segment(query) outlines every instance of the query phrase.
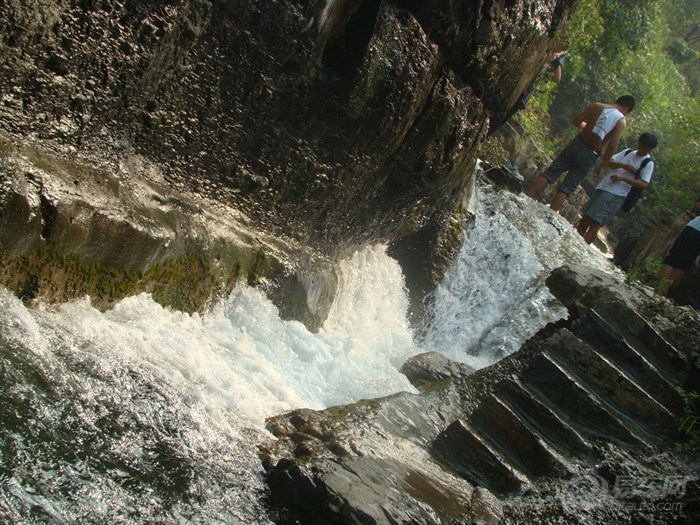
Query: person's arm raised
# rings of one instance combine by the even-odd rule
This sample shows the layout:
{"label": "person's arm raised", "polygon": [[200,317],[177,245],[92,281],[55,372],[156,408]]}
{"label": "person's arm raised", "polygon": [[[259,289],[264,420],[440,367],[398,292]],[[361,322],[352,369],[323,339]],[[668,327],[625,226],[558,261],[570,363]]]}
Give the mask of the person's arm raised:
{"label": "person's arm raised", "polygon": [[559,64],[555,64],[553,68],[552,75],[552,79],[555,83],[559,83],[561,81],[562,77],[562,66]]}

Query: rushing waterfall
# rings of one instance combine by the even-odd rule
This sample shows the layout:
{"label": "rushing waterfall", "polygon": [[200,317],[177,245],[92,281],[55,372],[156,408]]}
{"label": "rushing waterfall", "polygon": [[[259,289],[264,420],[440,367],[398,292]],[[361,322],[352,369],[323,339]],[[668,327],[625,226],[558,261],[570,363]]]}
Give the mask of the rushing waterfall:
{"label": "rushing waterfall", "polygon": [[527,198],[504,192],[494,192],[484,187],[479,196],[474,222],[466,233],[466,240],[457,259],[432,297],[431,310],[424,346],[442,353],[454,360],[465,362],[476,368],[482,368],[511,353],[543,326],[564,316],[566,312],[547,290],[543,280],[551,270],[567,262],[584,264],[613,273],[619,271],[596,249],[584,244],[576,232],[561,216]]}
{"label": "rushing waterfall", "polygon": [[265,506],[265,489],[256,444],[269,437],[264,428],[264,418],[299,407],[320,408],[414,389],[397,369],[407,357],[432,349],[480,368],[515,350],[543,325],[564,315],[564,311],[542,284],[549,270],[567,260],[616,271],[596,249],[586,246],[562,217],[524,197],[482,188],[475,221],[465,233],[466,241],[458,259],[430,300],[432,311],[418,341],[407,321],[408,302],[400,269],[380,245],[356,254],[340,267],[341,289],[327,321],[318,333],[310,333],[301,323],[281,320],[276,309],[259,290],[241,286],[207,315],[189,315],[161,307],[146,294],[128,298],[102,314],[86,299],[57,306],[26,307],[6,289],[0,287],[0,458],[0,521],[15,523],[173,523],[271,523],[274,518]]}

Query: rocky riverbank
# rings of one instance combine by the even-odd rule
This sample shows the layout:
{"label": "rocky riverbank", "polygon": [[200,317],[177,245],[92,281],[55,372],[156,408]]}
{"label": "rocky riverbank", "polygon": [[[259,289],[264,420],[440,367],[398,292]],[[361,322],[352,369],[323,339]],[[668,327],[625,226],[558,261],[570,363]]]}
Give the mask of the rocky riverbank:
{"label": "rocky riverbank", "polygon": [[567,523],[691,523],[699,516],[698,463],[675,450],[686,438],[678,428],[684,408],[678,389],[696,389],[698,375],[697,355],[700,339],[700,315],[692,309],[679,308],[643,288],[631,287],[603,272],[580,267],[564,267],[554,271],[548,280],[549,289],[567,306],[571,317],[533,336],[521,350],[490,367],[475,372],[424,356],[404,366],[422,392],[418,395],[402,394],[318,412],[304,410],[269,420],[268,426],[278,439],[263,450],[273,501],[304,523]]}
{"label": "rocky riverbank", "polygon": [[[364,246],[384,242],[402,266],[415,307],[440,278],[460,244],[479,151],[489,116],[508,110],[541,69],[556,36],[578,3],[574,0],[467,2],[351,0],[130,2],[122,0],[54,2],[10,0],[0,3],[0,281],[25,301],[63,301],[88,294],[101,309],[144,290],[162,303],[189,312],[202,310],[241,279],[264,288],[284,315],[318,329],[335,297],[337,261]],[[572,318],[535,336],[522,350],[480,372],[426,356],[404,365],[421,394],[403,394],[320,411],[302,410],[268,421],[275,436],[261,451],[274,504],[305,523],[396,523],[691,522],[697,515],[696,466],[673,453],[682,406],[675,387],[697,384],[689,350],[698,349],[698,315],[596,272],[570,267],[553,273],[550,288],[569,309]],[[658,500],[681,503],[670,517],[632,507],[607,489],[628,478],[674,480],[684,491],[655,493]],[[576,499],[579,480],[596,480],[589,497]],[[637,494],[631,503],[648,504],[648,494]]]}

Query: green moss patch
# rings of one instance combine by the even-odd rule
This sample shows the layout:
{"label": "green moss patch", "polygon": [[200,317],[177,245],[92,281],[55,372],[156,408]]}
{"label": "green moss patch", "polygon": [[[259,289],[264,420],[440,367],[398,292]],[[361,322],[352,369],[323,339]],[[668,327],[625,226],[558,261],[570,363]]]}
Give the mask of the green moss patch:
{"label": "green moss patch", "polygon": [[218,280],[210,268],[208,262],[201,257],[188,255],[154,266],[143,274],[98,264],[87,264],[76,254],[61,254],[48,243],[38,248],[20,256],[8,258],[0,254],[0,282],[28,304],[39,299],[50,302],[61,302],[88,295],[96,308],[106,310],[125,297],[142,292],[151,292],[155,301],[165,306],[190,313],[203,310],[214,297],[230,291],[240,275],[236,266],[226,282]]}
{"label": "green moss patch", "polygon": [[351,413],[361,409],[376,410],[381,406],[380,403],[374,400],[361,400],[354,403],[345,405],[340,405],[327,408],[322,411],[325,415],[334,420],[341,420],[347,417]]}

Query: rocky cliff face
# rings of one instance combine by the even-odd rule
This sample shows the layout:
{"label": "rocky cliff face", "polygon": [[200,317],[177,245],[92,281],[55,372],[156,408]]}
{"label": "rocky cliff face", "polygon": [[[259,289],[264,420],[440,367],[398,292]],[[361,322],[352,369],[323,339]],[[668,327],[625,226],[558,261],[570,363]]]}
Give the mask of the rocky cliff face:
{"label": "rocky cliff face", "polygon": [[[14,215],[8,201],[22,201],[38,222],[47,221],[46,211],[60,216],[63,203],[42,189],[50,178],[79,179],[74,172],[56,167],[65,158],[83,166],[104,168],[105,180],[121,179],[120,192],[130,191],[129,181],[155,179],[183,203],[191,193],[214,199],[228,209],[243,212],[255,229],[299,243],[332,260],[368,243],[390,242],[416,293],[434,281],[457,245],[461,204],[468,195],[472,170],[488,114],[509,107],[540,70],[552,38],[578,2],[571,0],[460,2],[456,1],[306,0],[289,1],[179,0],[135,2],[127,0],[79,0],[48,3],[37,0],[8,0],[0,5],[0,130],[18,150],[30,145],[51,151],[53,162],[43,165],[26,192],[4,190],[0,212],[5,223]],[[57,228],[40,228],[9,249],[0,246],[5,256],[27,251],[57,235]],[[131,253],[146,268],[174,257],[157,238],[148,249]],[[13,174],[14,188],[28,186],[15,149],[2,150],[4,171]],[[122,260],[93,242],[74,250],[80,256],[103,252],[102,264],[120,267]],[[287,287],[309,297],[309,278],[296,276]]]}

